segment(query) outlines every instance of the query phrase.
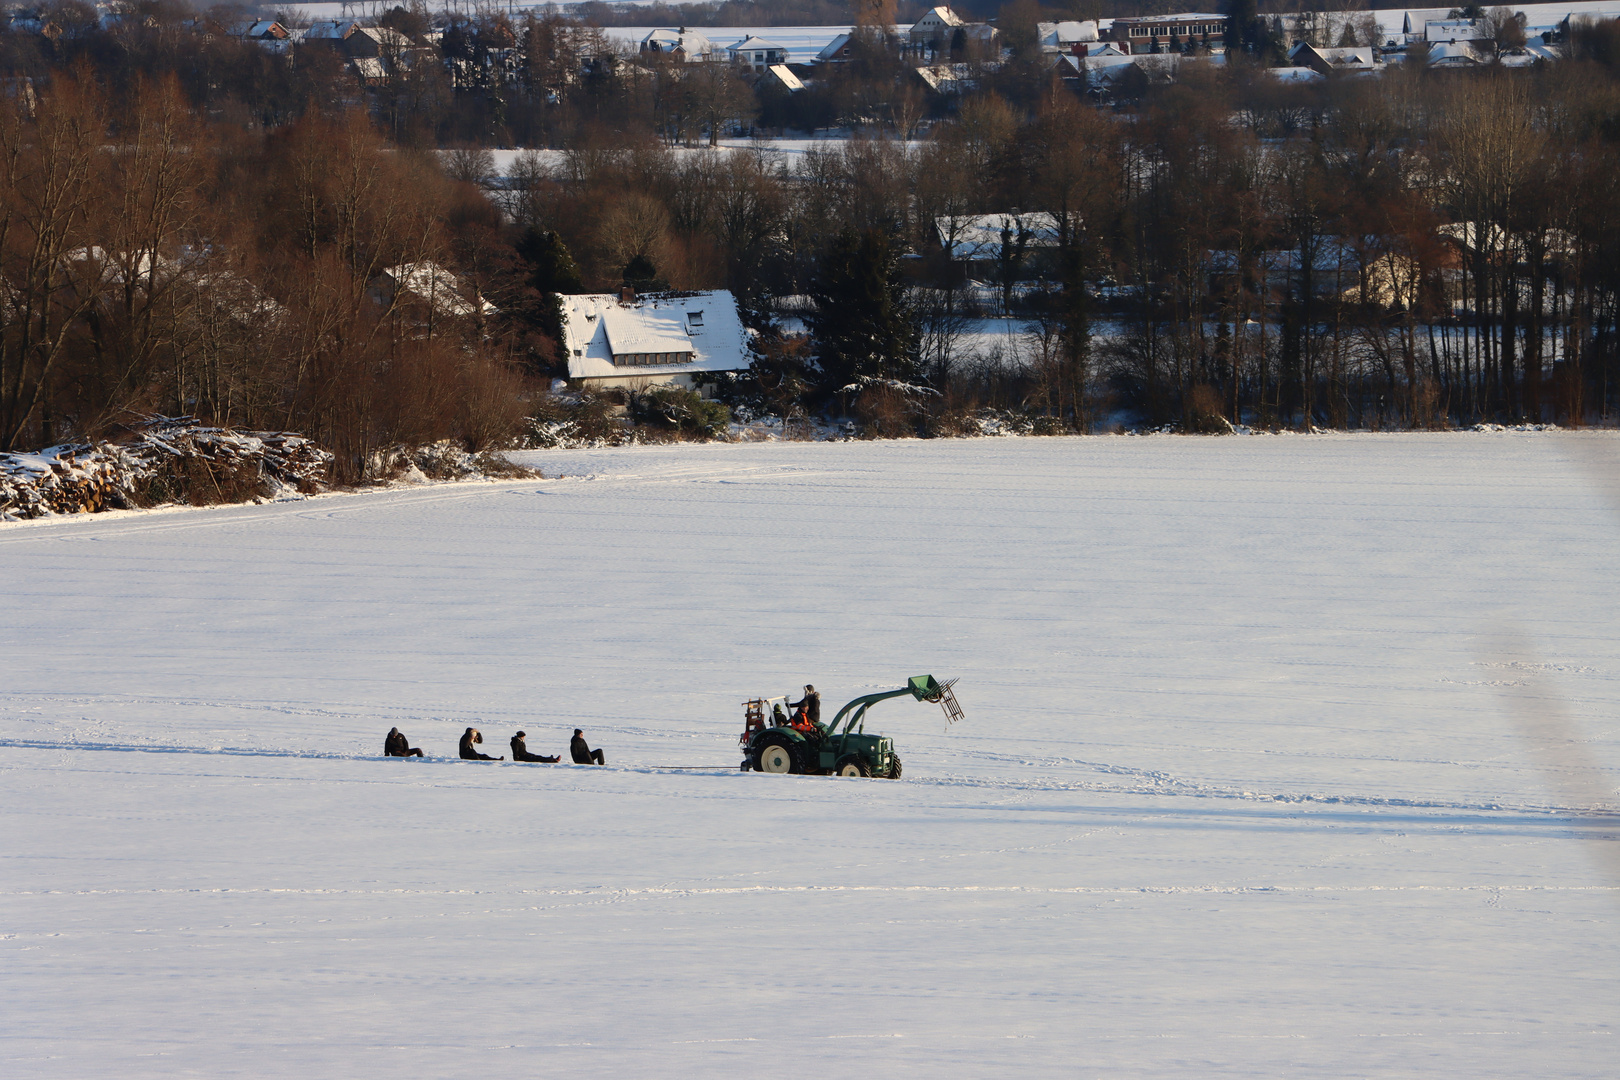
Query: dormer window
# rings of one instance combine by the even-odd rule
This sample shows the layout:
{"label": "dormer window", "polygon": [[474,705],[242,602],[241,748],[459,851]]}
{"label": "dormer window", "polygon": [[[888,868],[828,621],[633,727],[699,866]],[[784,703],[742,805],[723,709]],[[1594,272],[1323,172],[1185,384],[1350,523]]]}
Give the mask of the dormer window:
{"label": "dormer window", "polygon": [[688,311],[688,329],[703,328],[703,311]]}

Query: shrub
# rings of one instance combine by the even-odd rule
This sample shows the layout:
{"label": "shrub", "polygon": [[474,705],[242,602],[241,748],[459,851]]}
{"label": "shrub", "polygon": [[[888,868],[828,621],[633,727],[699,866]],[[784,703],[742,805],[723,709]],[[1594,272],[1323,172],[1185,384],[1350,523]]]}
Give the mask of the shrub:
{"label": "shrub", "polygon": [[671,429],[681,437],[706,441],[727,438],[731,412],[725,405],[704,399],[696,391],[672,387],[658,387],[635,397],[632,404],[633,414],[638,422]]}

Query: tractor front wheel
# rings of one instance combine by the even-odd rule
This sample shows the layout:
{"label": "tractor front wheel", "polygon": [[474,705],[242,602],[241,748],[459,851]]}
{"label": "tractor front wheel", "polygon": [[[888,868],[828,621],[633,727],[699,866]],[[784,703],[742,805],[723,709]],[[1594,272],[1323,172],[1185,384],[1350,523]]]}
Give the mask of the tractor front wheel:
{"label": "tractor front wheel", "polygon": [[900,779],[902,774],[902,765],[900,757],[896,754],[892,754],[891,759],[892,763],[890,772],[888,778],[893,779]]}
{"label": "tractor front wheel", "polygon": [[786,736],[775,733],[765,736],[756,758],[755,767],[759,772],[780,774],[789,773],[801,772],[790,741]]}
{"label": "tractor front wheel", "polygon": [[835,769],[835,775],[842,777],[871,777],[871,772],[865,761],[856,755],[847,755],[839,760]]}

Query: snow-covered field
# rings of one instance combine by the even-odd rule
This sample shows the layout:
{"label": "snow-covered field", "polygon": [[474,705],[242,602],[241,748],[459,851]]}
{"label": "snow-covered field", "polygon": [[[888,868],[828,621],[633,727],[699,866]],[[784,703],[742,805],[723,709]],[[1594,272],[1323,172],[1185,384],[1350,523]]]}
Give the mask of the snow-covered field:
{"label": "snow-covered field", "polygon": [[[0,1074],[9,1077],[305,1077],[1613,1077],[1620,1052],[1620,884],[1600,870],[1616,819],[1580,814],[1581,754],[1597,762],[1611,807],[1620,765],[1615,555],[1620,523],[1577,462],[1620,450],[1613,436],[1512,433],[1420,436],[1052,439],[696,446],[529,454],[553,479],[331,496],[307,502],[0,525]],[[816,683],[829,705],[923,672],[957,678],[968,719],[947,731],[937,706],[890,700],[872,713],[906,760],[903,781],[761,776],[736,770],[742,698]],[[535,750],[558,752],[575,725],[607,753],[608,769],[455,761],[456,737],[471,724],[497,755],[519,727]],[[1575,743],[1514,724],[1502,694],[1564,704],[1581,734]],[[405,761],[377,757],[393,724],[432,756]],[[1507,656],[1488,643],[1506,625],[1529,644]]]}

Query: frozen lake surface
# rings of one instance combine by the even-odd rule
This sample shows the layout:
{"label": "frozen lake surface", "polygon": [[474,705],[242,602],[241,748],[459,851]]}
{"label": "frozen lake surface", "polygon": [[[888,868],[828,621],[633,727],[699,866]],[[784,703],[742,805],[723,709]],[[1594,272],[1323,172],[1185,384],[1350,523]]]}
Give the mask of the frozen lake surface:
{"label": "frozen lake surface", "polygon": [[[1574,461],[1620,449],[1613,436],[1509,433],[1351,437],[1103,438],[700,446],[530,453],[550,479],[330,496],[300,503],[111,515],[0,526],[0,867],[0,1069],[8,1078],[701,1076],[1136,1077],[1612,1077],[1619,1049],[1620,885],[1600,868],[1617,830],[1571,792],[1597,777],[1611,810],[1620,764],[1614,513]],[[869,726],[893,736],[907,767],[902,781],[762,776],[736,770],[742,699],[817,684],[828,706],[925,672],[955,678],[968,719],[947,731],[938,707],[902,699],[875,706]],[[576,725],[608,755],[606,769],[456,761],[456,737],[472,724],[496,755],[520,727],[533,749],[555,754]],[[1503,691],[1563,704],[1581,733],[1562,756],[1511,717]],[[429,752],[425,761],[377,757],[393,725]],[[1483,643],[1507,625],[1527,643],[1511,657]]]}

